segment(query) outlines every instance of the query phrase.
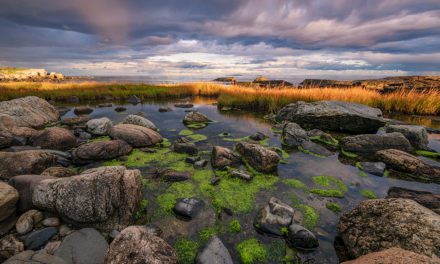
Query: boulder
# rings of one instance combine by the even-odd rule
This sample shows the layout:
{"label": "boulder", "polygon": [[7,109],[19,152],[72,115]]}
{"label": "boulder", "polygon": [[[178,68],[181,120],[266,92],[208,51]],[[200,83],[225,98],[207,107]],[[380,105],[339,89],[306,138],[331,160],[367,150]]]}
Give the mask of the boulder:
{"label": "boulder", "polygon": [[133,215],[137,208],[142,197],[142,190],[141,175],[139,170],[128,170],[124,167],[120,166],[108,166],[88,170],[79,175],[66,178],[60,178],[41,181],[34,189],[32,200],[34,205],[43,210],[55,213],[65,221],[80,226],[93,226],[105,230],[118,229],[126,226],[132,223],[133,219]]}
{"label": "boulder", "polygon": [[414,190],[398,187],[391,187],[388,191],[386,198],[401,198],[414,200],[423,206],[432,210],[438,214],[440,214],[440,194],[434,194],[430,192]]}
{"label": "boulder", "polygon": [[413,149],[409,141],[400,133],[394,132],[395,133],[377,134],[367,134],[345,137],[341,139],[341,148],[346,151],[359,153],[364,154],[373,154],[378,151],[386,149],[396,149],[408,152],[411,152]]}
{"label": "boulder", "polygon": [[316,237],[312,232],[300,225],[294,223],[289,226],[288,230],[287,239],[286,239],[289,246],[299,249],[306,250],[310,250],[319,247],[319,243],[317,238]]}
{"label": "boulder", "polygon": [[411,125],[387,125],[386,127],[386,131],[387,133],[398,132],[402,133],[409,141],[414,148],[417,149],[423,150],[424,149],[428,149],[428,134],[425,128],[421,126]]}
{"label": "boulder", "polygon": [[224,168],[230,166],[236,166],[240,164],[241,162],[241,157],[237,154],[235,153],[231,150],[227,148],[219,146],[214,146],[212,150],[211,159],[211,163],[214,168]]}
{"label": "boulder", "polygon": [[390,199],[375,199],[363,201],[355,208],[341,217],[338,228],[341,237],[351,257],[356,258],[366,254],[394,247],[398,247],[428,256],[440,255],[440,216],[432,211],[409,199],[392,198]]}
{"label": "boulder", "polygon": [[94,135],[100,136],[107,135],[112,127],[113,126],[113,122],[109,119],[107,117],[103,117],[103,118],[89,120],[86,124],[86,131]]}
{"label": "boulder", "polygon": [[10,258],[5,262],[2,264],[21,264],[25,263],[34,264],[65,264],[67,263],[63,260],[55,256],[44,253],[45,252],[28,250],[21,253]]}
{"label": "boulder", "polygon": [[17,239],[14,235],[10,234],[0,239],[0,260],[3,264],[6,259],[10,258],[15,255],[20,253],[20,252],[24,251],[24,246],[22,242]]}
{"label": "boulder", "polygon": [[137,115],[128,115],[127,118],[126,116],[122,122],[122,124],[130,124],[145,127],[153,130],[156,131],[158,130],[155,124],[149,120],[141,116]]}
{"label": "boulder", "polygon": [[45,227],[47,228],[40,229],[33,232],[26,236],[25,240],[24,241],[24,245],[27,250],[37,250],[43,248],[48,242],[51,238],[55,236],[58,232],[57,228],[53,227]]}
{"label": "boulder", "polygon": [[126,124],[120,124],[115,126],[111,129],[109,134],[112,139],[118,139],[126,141],[129,144],[134,147],[144,147],[153,146],[158,143],[162,142],[162,138],[160,134],[155,131],[148,128],[136,125]]}
{"label": "boulder", "polygon": [[37,210],[33,209],[26,212],[20,216],[16,224],[16,230],[18,234],[23,235],[28,233],[32,231],[37,224],[43,220],[43,213]]}
{"label": "boulder", "polygon": [[72,169],[64,167],[50,167],[42,172],[41,175],[44,176],[50,176],[58,178],[74,176],[77,173]]}
{"label": "boulder", "polygon": [[342,262],[342,264],[440,264],[440,260],[432,258],[422,255],[406,250],[402,249],[398,247],[394,247],[377,252],[370,253],[353,260]]}
{"label": "boulder", "polygon": [[59,120],[60,116],[58,112],[55,107],[50,104],[45,100],[34,96],[28,96],[26,97],[0,102],[0,119],[2,122],[4,118],[10,120],[15,126],[24,127],[30,127],[37,128],[45,126],[56,122]]}
{"label": "boulder", "polygon": [[19,194],[17,190],[13,187],[5,183],[0,181],[0,222],[6,219],[15,212],[16,208],[16,205],[19,199]]}
{"label": "boulder", "polygon": [[81,145],[72,152],[73,157],[76,163],[80,163],[89,161],[104,160],[112,159],[121,156],[127,155],[132,151],[132,147],[123,140],[112,140],[108,141],[102,141],[92,142]]}
{"label": "boulder", "polygon": [[283,125],[282,136],[283,144],[284,144],[290,147],[295,147],[300,146],[303,142],[308,141],[309,141],[309,138],[306,131],[299,126],[298,124],[290,122],[286,122],[284,126]]}
{"label": "boulder", "polygon": [[184,125],[185,124],[198,123],[207,123],[212,122],[207,116],[199,112],[195,111],[191,111],[186,114],[183,120]]}
{"label": "boulder", "polygon": [[88,106],[77,106],[79,107],[75,107],[74,111],[75,115],[79,116],[83,115],[87,115],[93,112],[94,111],[93,108],[92,108]]}
{"label": "boulder", "polygon": [[29,151],[11,152],[0,152],[0,178],[4,179],[8,179],[12,177],[17,175],[30,174],[41,174],[44,170],[57,164],[57,157],[44,151],[36,150],[27,150]]}
{"label": "boulder", "polygon": [[247,162],[258,171],[263,172],[271,172],[277,169],[278,164],[280,160],[280,158],[276,152],[265,148],[258,144],[254,144],[245,142],[241,142],[236,145],[236,149]]}
{"label": "boulder", "polygon": [[11,146],[24,146],[22,145],[30,144],[31,138],[35,137],[34,136],[39,134],[40,132],[32,128],[24,127],[14,127],[16,126],[9,128],[8,131],[12,136],[12,141]]}
{"label": "boulder", "polygon": [[0,149],[6,148],[12,145],[13,139],[13,138],[12,134],[8,131],[4,130],[0,130]]}
{"label": "boulder", "polygon": [[385,172],[386,164],[382,162],[360,162],[359,165],[360,165],[359,167],[361,170],[374,175],[379,176],[383,176],[384,172]]}
{"label": "boulder", "polygon": [[177,199],[175,204],[173,208],[174,213],[184,218],[185,219],[192,220],[190,219],[195,218],[200,211],[204,206],[205,205],[203,201],[196,198],[180,198],[178,199]]}
{"label": "boulder", "polygon": [[276,198],[272,197],[269,201],[268,204],[261,209],[254,220],[254,225],[259,231],[277,236],[281,236],[285,235],[282,230],[282,229],[287,227],[291,225],[294,217],[295,211],[293,208]]}
{"label": "boulder", "polygon": [[422,160],[417,157],[403,151],[395,149],[387,149],[376,152],[376,158],[385,163],[390,167],[395,170],[407,173],[409,173],[412,178],[426,181],[440,183],[440,167],[434,167],[426,163]]}
{"label": "boulder", "polygon": [[194,143],[183,143],[177,142],[173,144],[173,150],[178,153],[185,153],[190,155],[194,155],[198,153],[198,149]]}
{"label": "boulder", "polygon": [[43,131],[35,135],[31,139],[33,146],[40,147],[44,149],[68,150],[76,146],[77,142],[76,138],[71,131],[64,128],[55,127],[51,127],[46,129]]}
{"label": "boulder", "polygon": [[225,246],[222,242],[217,236],[213,236],[202,249],[198,254],[196,260],[196,264],[233,264],[233,261],[229,252]]}
{"label": "boulder", "polygon": [[74,232],[65,237],[62,242],[58,249],[55,251],[54,255],[66,261],[66,263],[73,264],[99,264],[104,263],[105,256],[109,247],[108,243],[100,233],[96,230],[92,228],[85,228]]}
{"label": "boulder", "polygon": [[32,201],[32,194],[36,185],[37,185],[42,181],[48,179],[56,179],[50,176],[34,175],[20,175],[13,177],[9,180],[9,184],[15,188],[19,193],[19,199],[17,207],[17,211],[20,213],[23,213],[33,208],[34,208]]}
{"label": "boulder", "polygon": [[162,264],[162,263],[173,264],[178,264],[177,256],[173,248],[162,239],[152,234],[143,226],[130,226],[123,230],[112,242],[104,262],[106,264],[135,263]]}

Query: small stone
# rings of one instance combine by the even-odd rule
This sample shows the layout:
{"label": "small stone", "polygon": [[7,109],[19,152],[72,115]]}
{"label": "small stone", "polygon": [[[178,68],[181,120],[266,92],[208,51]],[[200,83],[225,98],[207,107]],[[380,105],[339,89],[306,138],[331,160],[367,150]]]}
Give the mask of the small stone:
{"label": "small stone", "polygon": [[43,220],[43,225],[47,227],[58,227],[60,225],[60,221],[58,217],[50,217],[52,218],[47,218]]}
{"label": "small stone", "polygon": [[21,235],[26,234],[33,230],[36,225],[43,220],[43,213],[37,210],[33,209],[26,212],[20,216],[16,224],[16,229],[17,233]]}
{"label": "small stone", "polygon": [[252,176],[246,172],[241,170],[235,170],[231,172],[231,176],[237,178],[239,178],[249,181],[252,179]]}
{"label": "small stone", "polygon": [[157,110],[162,113],[165,112],[169,112],[173,110],[169,107],[161,107]]}
{"label": "small stone", "polygon": [[127,108],[120,106],[116,107],[114,110],[117,112],[123,112],[127,110]]}
{"label": "small stone", "polygon": [[185,153],[190,155],[194,155],[198,153],[198,150],[195,144],[193,143],[174,143],[173,148],[175,152],[180,153]]}
{"label": "small stone", "polygon": [[208,161],[203,159],[201,160],[200,160],[194,163],[194,167],[197,168],[204,168],[208,163]]}
{"label": "small stone", "polygon": [[266,135],[260,132],[257,132],[249,137],[251,140],[260,141],[266,139],[267,137]]}
{"label": "small stone", "polygon": [[186,163],[195,164],[195,162],[200,161],[201,158],[198,156],[194,156],[196,157],[187,157],[185,160]]}
{"label": "small stone", "polygon": [[51,242],[47,243],[43,250],[48,254],[53,255],[57,249],[58,249],[61,244],[61,241],[49,241]]}
{"label": "small stone", "polygon": [[213,177],[215,178],[211,179],[210,184],[215,186],[216,185],[220,182],[221,178],[219,177]]}
{"label": "small stone", "polygon": [[76,107],[74,110],[75,115],[79,116],[80,115],[87,115],[93,112],[93,109],[87,106],[78,106],[80,107]]}
{"label": "small stone", "polygon": [[109,132],[113,125],[113,123],[109,118],[105,117],[102,118],[89,120],[86,124],[86,131],[90,133],[97,136],[101,136],[108,135]]}
{"label": "small stone", "polygon": [[59,232],[60,236],[65,236],[71,233],[72,231],[72,229],[66,225],[61,225],[59,229]]}
{"label": "small stone", "polygon": [[180,108],[192,108],[194,105],[188,102],[184,103],[180,103],[174,104],[175,107]]}
{"label": "small stone", "polygon": [[196,262],[196,264],[233,264],[233,262],[231,256],[229,252],[220,239],[216,236],[213,236],[208,242],[200,252],[197,257]]}
{"label": "small stone", "polygon": [[3,261],[17,254],[18,254],[24,250],[24,246],[23,243],[18,240],[15,236],[11,234],[4,237],[0,239],[0,261]]}
{"label": "small stone", "polygon": [[111,103],[102,103],[97,105],[99,106],[97,107],[102,108],[107,107],[111,107],[114,105]]}
{"label": "small stone", "polygon": [[195,217],[196,217],[200,210],[204,207],[204,203],[202,200],[195,198],[181,198],[176,200],[176,203],[173,209],[173,210],[177,215],[181,216],[185,219],[189,219],[190,220]]}
{"label": "small stone", "polygon": [[24,243],[26,249],[31,250],[37,250],[43,248],[51,238],[57,234],[58,232],[57,228],[53,227],[48,227],[33,232],[26,237]]}
{"label": "small stone", "polygon": [[109,237],[112,239],[113,239],[119,235],[120,233],[121,232],[117,230],[113,230],[109,233]]}

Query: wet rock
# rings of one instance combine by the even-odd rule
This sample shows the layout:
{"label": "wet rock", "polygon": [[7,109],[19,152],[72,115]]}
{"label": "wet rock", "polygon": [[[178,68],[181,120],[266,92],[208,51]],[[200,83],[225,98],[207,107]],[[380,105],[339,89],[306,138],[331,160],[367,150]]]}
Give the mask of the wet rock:
{"label": "wet rock", "polygon": [[91,133],[91,134],[99,136],[108,135],[109,132],[113,125],[113,123],[109,118],[105,117],[102,118],[89,120],[86,124],[86,128],[87,132]]}
{"label": "wet rock", "polygon": [[190,219],[195,218],[200,211],[204,206],[204,202],[203,201],[196,198],[181,198],[176,200],[176,203],[173,208],[173,212],[179,216],[183,217],[185,219]]}
{"label": "wet rock", "polygon": [[59,114],[55,107],[50,104],[45,100],[34,96],[28,96],[17,99],[6,101],[0,102],[0,123],[7,119],[9,121],[13,124],[18,127],[30,127],[37,128],[57,122],[59,119]]}
{"label": "wet rock", "polygon": [[15,226],[15,224],[18,218],[16,215],[17,214],[11,214],[9,217],[0,222],[0,237],[4,236],[4,235],[9,233]]}
{"label": "wet rock", "polygon": [[163,179],[168,182],[174,182],[185,181],[191,178],[192,176],[193,175],[189,172],[181,172],[168,169],[160,173]]}
{"label": "wet rock", "polygon": [[208,161],[204,159],[197,161],[194,163],[194,167],[200,169],[205,168],[208,163]]}
{"label": "wet rock", "polygon": [[217,236],[213,236],[198,254],[196,260],[196,264],[233,264],[233,262],[230,253],[222,242]]}
{"label": "wet rock", "polygon": [[55,150],[47,149],[41,150],[43,151],[53,155],[56,156],[57,162],[57,164],[55,165],[60,166],[67,167],[71,165],[72,156],[70,153],[70,152]]}
{"label": "wet rock", "polygon": [[198,156],[194,156],[196,157],[187,157],[185,160],[185,162],[192,164],[193,164],[198,161],[200,161],[201,158]]}
{"label": "wet rock", "polygon": [[305,127],[321,129],[333,131],[340,131],[352,133],[375,133],[379,128],[384,126],[385,122],[382,117],[382,112],[378,109],[359,104],[347,102],[335,101],[321,101],[308,103],[300,101],[288,105],[280,110],[275,118],[279,122],[286,120],[297,123],[302,126]]}
{"label": "wet rock", "polygon": [[260,141],[266,139],[267,137],[266,135],[260,132],[256,132],[256,133],[250,136],[249,138],[252,140],[256,141]]}
{"label": "wet rock", "polygon": [[100,160],[106,160],[111,159],[129,154],[132,150],[132,147],[123,140],[113,140],[109,141],[103,141],[93,142],[81,145],[72,152],[73,157],[76,163],[80,163],[89,161]]}
{"label": "wet rock", "polygon": [[28,150],[30,151],[12,152],[0,152],[0,160],[3,162],[0,162],[0,178],[4,179],[8,179],[12,177],[17,175],[30,174],[41,174],[44,170],[57,164],[57,157],[44,151],[36,150]]}
{"label": "wet rock", "polygon": [[140,103],[141,103],[141,99],[137,96],[136,95],[133,95],[129,96],[129,97],[127,101],[131,104],[136,105]]}
{"label": "wet rock", "polygon": [[248,163],[258,171],[263,172],[271,172],[277,169],[278,164],[280,160],[278,154],[274,151],[265,148],[258,144],[254,144],[243,142],[236,144],[236,149]]}
{"label": "wet rock", "polygon": [[395,170],[403,172],[410,173],[412,178],[416,179],[435,182],[440,184],[440,168],[432,166],[426,163],[422,160],[406,152],[395,149],[387,149],[376,152],[376,156],[379,160],[384,162],[390,167]]}
{"label": "wet rock", "polygon": [[372,154],[378,151],[386,149],[396,149],[408,152],[411,152],[413,149],[409,142],[401,133],[395,132],[396,133],[376,134],[366,134],[354,136],[345,137],[341,139],[341,148],[346,151],[367,154]]}
{"label": "wet rock", "polygon": [[137,115],[128,115],[127,118],[126,116],[122,122],[122,124],[130,124],[145,127],[153,130],[156,131],[158,130],[155,124],[151,121],[141,116]]}
{"label": "wet rock", "polygon": [[326,133],[321,130],[317,129],[313,129],[309,131],[307,131],[307,134],[309,138],[313,138],[313,137],[322,139],[324,141],[330,142],[334,142],[336,141],[330,134]]}
{"label": "wet rock", "polygon": [[176,264],[178,263],[177,256],[173,248],[162,239],[149,233],[145,227],[137,226],[130,226],[123,230],[112,242],[104,262],[106,264],[133,263],[144,263],[159,264],[163,263]]}
{"label": "wet rock", "polygon": [[191,111],[187,113],[184,118],[183,121],[184,124],[199,123],[207,123],[212,122],[207,116],[199,112],[195,111]]}
{"label": "wet rock", "polygon": [[42,172],[41,175],[46,176],[51,176],[53,177],[60,178],[73,176],[77,173],[72,169],[63,167],[50,167]]}
{"label": "wet rock", "polygon": [[19,199],[19,194],[17,190],[13,187],[5,183],[0,181],[0,222],[6,219],[15,212],[16,208],[16,205]]}
{"label": "wet rock", "polygon": [[260,210],[254,220],[254,225],[258,230],[262,232],[267,233],[274,235],[281,236],[285,235],[281,229],[288,227],[292,223],[295,211],[293,208],[276,198],[272,197],[269,201],[267,205]]}
{"label": "wet rock", "polygon": [[117,108],[116,106],[114,110],[117,112],[123,112],[127,110],[127,108],[126,107],[118,106]]}
{"label": "wet rock", "polygon": [[88,116],[82,116],[78,117],[73,117],[63,118],[61,121],[61,123],[62,125],[73,126],[83,125],[84,124],[90,120],[90,117]]}
{"label": "wet rock", "polygon": [[157,110],[162,113],[166,112],[170,112],[173,110],[169,107],[161,107]]}
{"label": "wet rock", "polygon": [[192,108],[194,105],[188,102],[184,103],[180,103],[174,104],[175,107],[180,108]]}
{"label": "wet rock", "polygon": [[64,238],[61,244],[54,254],[55,256],[59,257],[68,263],[73,264],[97,264],[104,263],[105,256],[109,247],[108,243],[100,233],[96,230],[92,228],[85,228],[74,232]]}
{"label": "wet rock", "polygon": [[47,227],[58,227],[60,225],[60,221],[58,217],[49,217],[51,218],[47,218],[43,220],[42,224]]}
{"label": "wet rock", "polygon": [[318,144],[311,141],[305,141],[301,143],[302,152],[303,151],[309,154],[316,155],[323,157],[327,157],[333,155],[333,153],[322,146]]}
{"label": "wet rock", "polygon": [[430,209],[440,215],[440,194],[434,194],[430,192],[414,190],[398,187],[391,187],[388,191],[387,198],[401,198],[413,200],[425,207]]}
{"label": "wet rock", "polygon": [[238,166],[241,162],[241,157],[237,154],[235,153],[231,150],[227,148],[219,146],[214,146],[212,151],[211,158],[211,163],[214,168],[224,168],[230,166]]}
{"label": "wet rock", "polygon": [[298,249],[307,250],[315,249],[315,248],[319,247],[319,243],[318,240],[314,234],[310,231],[302,226],[301,226],[297,224],[293,224],[289,226],[288,231],[287,238],[287,242],[290,246]]}
{"label": "wet rock", "polygon": [[112,139],[118,139],[126,141],[129,144],[134,147],[147,147],[156,145],[158,143],[162,142],[162,138],[160,134],[153,130],[140,126],[128,124],[120,124],[115,126],[111,129],[109,134]]}
{"label": "wet rock", "polygon": [[66,262],[58,257],[54,256],[38,251],[27,250],[19,254],[14,256],[7,260],[4,264],[21,264],[25,263],[34,264],[66,264]]}
{"label": "wet rock", "polygon": [[385,129],[387,133],[398,132],[402,133],[409,141],[414,148],[417,149],[428,149],[428,134],[425,128],[421,126],[411,125],[387,125]]}
{"label": "wet rock", "polygon": [[354,260],[342,262],[342,264],[433,264],[440,263],[440,261],[426,256],[422,255],[406,250],[397,247],[393,247],[388,249],[377,252],[370,253],[360,257]]}
{"label": "wet rock", "polygon": [[350,212],[343,215],[338,226],[339,232],[350,255],[355,258],[373,252],[382,250],[393,247],[398,247],[428,256],[439,255],[440,251],[440,215],[437,214],[414,201],[406,199],[376,199],[363,201],[355,208]]}
{"label": "wet rock", "polygon": [[173,144],[173,150],[178,153],[185,153],[191,155],[195,155],[198,153],[198,149],[194,143],[179,143],[177,142]]}
{"label": "wet rock", "polygon": [[92,108],[88,106],[77,106],[79,107],[75,107],[74,111],[75,115],[79,116],[83,115],[87,115],[92,113],[94,111],[93,108]]}
{"label": "wet rock", "polygon": [[298,124],[290,122],[286,122],[284,126],[283,125],[282,135],[282,139],[284,144],[290,147],[295,147],[300,146],[303,142],[308,141],[309,141],[309,138],[306,131],[299,126]]}
{"label": "wet rock", "polygon": [[16,224],[16,229],[17,233],[21,235],[26,234],[33,230],[37,224],[43,220],[43,213],[37,210],[33,209],[26,212],[20,216]]}
{"label": "wet rock", "polygon": [[77,142],[76,138],[71,131],[63,128],[55,127],[51,127],[53,128],[48,128],[34,136],[31,140],[33,146],[37,146],[45,149],[64,150],[68,150],[76,146]]}
{"label": "wet rock", "polygon": [[34,189],[32,200],[34,205],[39,208],[46,211],[52,212],[58,215],[65,221],[79,226],[83,225],[92,226],[105,230],[117,229],[130,224],[133,220],[133,214],[136,210],[142,197],[142,187],[140,170],[128,170],[124,167],[120,166],[108,166],[87,170],[80,175],[66,178],[58,178],[41,182]]}
{"label": "wet rock", "polygon": [[34,208],[32,201],[32,194],[34,190],[35,186],[36,186],[42,181],[48,179],[53,179],[55,178],[50,176],[34,175],[21,175],[13,177],[9,180],[9,184],[16,188],[19,193],[19,200],[17,206],[17,210],[19,213],[23,213],[33,208]]}
{"label": "wet rock", "polygon": [[24,251],[24,246],[22,242],[18,240],[15,236],[11,234],[4,237],[0,239],[0,261],[3,263],[6,259],[10,258],[15,255],[20,253],[20,252]]}
{"label": "wet rock", "polygon": [[386,166],[386,164],[382,162],[360,162],[361,169],[360,167],[360,169],[368,173],[378,176],[383,176]]}
{"label": "wet rock", "polygon": [[55,236],[58,232],[57,228],[53,227],[48,227],[33,232],[28,235],[25,239],[24,241],[24,245],[27,250],[37,250],[43,248],[51,238]]}
{"label": "wet rock", "polygon": [[239,178],[249,181],[252,179],[252,176],[245,171],[239,170],[234,170],[230,173],[231,177]]}

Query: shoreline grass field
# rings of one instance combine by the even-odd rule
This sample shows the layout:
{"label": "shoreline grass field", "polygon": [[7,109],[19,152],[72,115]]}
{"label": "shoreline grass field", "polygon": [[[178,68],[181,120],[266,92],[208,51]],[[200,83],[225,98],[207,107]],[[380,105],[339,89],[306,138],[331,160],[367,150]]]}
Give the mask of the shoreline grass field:
{"label": "shoreline grass field", "polygon": [[153,99],[182,98],[192,96],[197,96],[217,98],[220,107],[229,107],[266,113],[275,112],[284,106],[295,101],[301,101],[338,100],[359,103],[378,108],[385,112],[391,112],[422,115],[440,115],[440,91],[432,90],[420,92],[409,90],[398,90],[383,95],[377,91],[360,87],[348,88],[310,88],[302,89],[282,88],[268,89],[237,86],[229,86],[213,83],[204,82],[169,85],[127,84],[94,82],[72,83],[30,82],[6,82],[0,84],[0,100],[8,100],[30,95],[34,95],[49,100],[64,102],[71,96],[76,96],[82,101],[105,100],[109,95],[117,100],[125,100],[131,95],[136,95],[143,99]]}

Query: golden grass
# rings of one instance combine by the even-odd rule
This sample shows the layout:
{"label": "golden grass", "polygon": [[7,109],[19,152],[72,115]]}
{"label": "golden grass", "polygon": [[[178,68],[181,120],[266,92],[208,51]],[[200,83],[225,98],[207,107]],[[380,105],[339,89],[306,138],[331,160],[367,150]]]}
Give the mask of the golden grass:
{"label": "golden grass", "polygon": [[64,101],[71,96],[76,96],[83,100],[101,100],[107,96],[111,96],[116,99],[125,99],[134,94],[144,99],[178,98],[191,96],[217,97],[220,108],[224,106],[262,112],[276,112],[282,107],[292,102],[300,101],[338,100],[359,103],[379,108],[387,112],[397,112],[410,114],[431,115],[440,115],[440,91],[432,90],[421,92],[401,90],[386,94],[381,94],[376,90],[366,89],[361,87],[349,88],[317,88],[295,89],[289,88],[267,89],[238,86],[228,86],[212,83],[186,83],[174,85],[121,84],[113,83],[88,82],[76,83],[52,83],[46,82],[40,83],[13,82],[9,83],[0,83],[0,100],[6,100],[29,95],[35,95],[50,100]]}

